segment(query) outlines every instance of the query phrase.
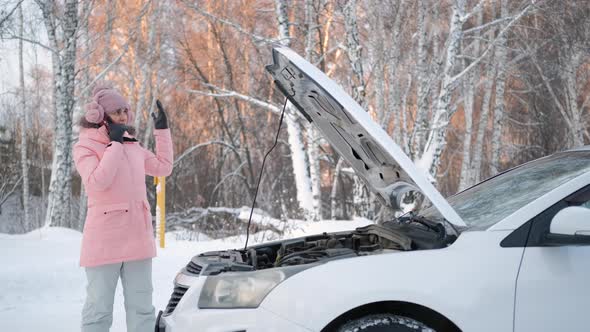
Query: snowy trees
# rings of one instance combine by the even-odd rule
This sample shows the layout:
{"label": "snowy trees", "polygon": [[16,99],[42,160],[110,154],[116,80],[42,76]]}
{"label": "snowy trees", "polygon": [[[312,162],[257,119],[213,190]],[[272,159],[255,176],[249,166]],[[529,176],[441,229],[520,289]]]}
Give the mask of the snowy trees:
{"label": "snowy trees", "polygon": [[[30,68],[25,51],[22,83],[15,78],[14,87],[0,92],[0,117],[11,112],[25,91],[30,126],[45,125],[41,134],[1,119],[12,142],[28,146],[5,150],[18,174],[7,180],[9,190],[23,174],[15,189],[18,194],[30,187],[29,197],[42,196],[49,190],[47,224],[80,228],[83,218],[84,197],[78,177],[72,174],[70,151],[75,132],[71,117],[76,108],[80,113],[95,80],[110,79],[126,94],[135,112],[139,138],[149,147],[150,130],[149,113],[155,98],[162,98],[168,108],[178,157],[167,187],[170,213],[192,207],[238,207],[251,204],[262,159],[277,128],[283,98],[264,71],[273,42],[288,45],[341,84],[432,179],[444,194],[451,194],[515,164],[562,149],[583,145],[590,141],[588,130],[589,84],[590,6],[585,2],[560,3],[545,0],[487,1],[465,0],[397,1],[393,0],[215,1],[210,0],[167,2],[139,0],[84,2],[35,0],[35,8],[42,17],[47,38],[18,34],[18,0],[13,1],[0,11],[0,49],[9,49],[8,42],[20,40],[50,52],[52,68]],[[257,206],[276,217],[308,219],[369,217],[378,212],[362,183],[296,110],[289,106],[285,129],[280,133],[279,145],[267,162]],[[38,110],[49,105],[55,110],[49,118]],[[27,162],[30,184],[26,185]],[[51,169],[51,181],[44,180]],[[18,68],[16,56],[11,67]]]}
{"label": "snowy trees", "polygon": [[[588,84],[587,75],[580,75],[584,65],[588,63],[590,43],[590,21],[587,16],[590,12],[588,4],[573,2],[560,6],[554,3],[542,8],[545,13],[554,13],[558,15],[546,15],[548,26],[547,33],[554,39],[556,44],[553,50],[546,49],[555,57],[545,58],[541,52],[534,52],[531,57],[534,66],[550,98],[562,117],[567,129],[567,133],[564,142],[566,147],[576,147],[584,145],[585,137],[588,138],[587,121],[584,117],[584,110],[588,110],[589,98],[581,95],[583,90],[580,85]],[[556,80],[562,83],[557,85],[550,83]]]}
{"label": "snowy trees", "polygon": [[[452,12],[450,22],[449,35],[447,43],[445,60],[442,73],[443,77],[434,109],[429,133],[422,154],[417,162],[423,169],[427,169],[431,175],[436,176],[439,162],[446,143],[446,129],[453,114],[457,109],[457,105],[452,105],[451,100],[453,92],[460,80],[468,80],[470,72],[482,61],[486,58],[496,41],[492,39],[482,52],[455,74],[458,57],[463,36],[463,25],[472,15],[481,10],[483,2],[479,2],[470,12],[466,12],[466,0],[452,1]],[[526,14],[531,5],[528,5],[512,18],[508,24],[501,30],[496,38],[501,43],[509,27]],[[472,90],[468,88],[467,92],[466,101],[473,102],[473,95],[470,95]],[[468,106],[463,105],[465,114],[472,111]],[[471,129],[469,125],[466,132],[470,136],[466,139],[471,139]],[[466,151],[470,149],[470,144],[464,144]],[[479,42],[475,41],[475,48],[479,50]]]}

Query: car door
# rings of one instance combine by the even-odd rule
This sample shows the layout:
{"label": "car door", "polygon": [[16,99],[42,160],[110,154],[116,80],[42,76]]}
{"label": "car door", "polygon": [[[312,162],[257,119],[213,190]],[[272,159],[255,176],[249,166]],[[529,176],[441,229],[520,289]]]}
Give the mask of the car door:
{"label": "car door", "polygon": [[571,331],[590,331],[590,322],[588,318],[590,311],[590,246],[587,241],[567,244],[551,241],[547,236],[552,218],[562,209],[569,206],[582,206],[590,209],[590,185],[549,208],[529,222],[529,233],[516,284],[514,328],[514,332]]}

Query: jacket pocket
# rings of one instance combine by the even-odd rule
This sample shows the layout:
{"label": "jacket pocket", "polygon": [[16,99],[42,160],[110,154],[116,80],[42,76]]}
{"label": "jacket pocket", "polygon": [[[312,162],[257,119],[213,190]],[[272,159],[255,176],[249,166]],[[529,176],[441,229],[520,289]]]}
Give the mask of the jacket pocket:
{"label": "jacket pocket", "polygon": [[119,203],[106,205],[98,206],[96,208],[105,215],[112,214],[116,213],[129,212],[129,203],[127,202],[125,203]]}
{"label": "jacket pocket", "polygon": [[89,207],[87,219],[85,227],[90,228],[112,227],[119,228],[127,225],[130,206],[128,202],[123,203],[107,204],[100,204]]}

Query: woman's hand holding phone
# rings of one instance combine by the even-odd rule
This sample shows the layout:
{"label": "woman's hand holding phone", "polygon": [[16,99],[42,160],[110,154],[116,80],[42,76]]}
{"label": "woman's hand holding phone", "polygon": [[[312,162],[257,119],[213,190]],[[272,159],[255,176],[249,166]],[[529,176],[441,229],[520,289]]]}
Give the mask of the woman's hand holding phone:
{"label": "woman's hand holding phone", "polygon": [[123,136],[125,132],[129,128],[125,125],[121,124],[112,123],[107,126],[107,128],[111,142],[115,141],[121,143],[123,143]]}

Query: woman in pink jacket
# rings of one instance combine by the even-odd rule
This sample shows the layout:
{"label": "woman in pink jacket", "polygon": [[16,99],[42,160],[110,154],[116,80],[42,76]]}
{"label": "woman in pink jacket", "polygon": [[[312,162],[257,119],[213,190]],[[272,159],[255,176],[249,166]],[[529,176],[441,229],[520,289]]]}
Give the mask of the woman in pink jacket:
{"label": "woman in pink jacket", "polygon": [[155,323],[155,310],[152,304],[152,258],[156,256],[156,250],[149,204],[147,200],[145,175],[158,176],[168,176],[172,170],[173,156],[171,136],[162,104],[157,100],[158,116],[153,115],[155,126],[156,155],[142,147],[133,136],[135,130],[129,126],[133,119],[133,114],[125,98],[115,89],[102,85],[94,89],[92,102],[86,105],[86,113],[80,123],[80,137],[73,150],[75,163],[88,195],[88,210],[83,232],[80,261],[80,265],[85,268],[88,283],[86,299],[82,313],[82,331],[109,331],[112,324],[113,300],[118,279],[121,278],[125,301],[127,331],[142,332],[153,330]]}

